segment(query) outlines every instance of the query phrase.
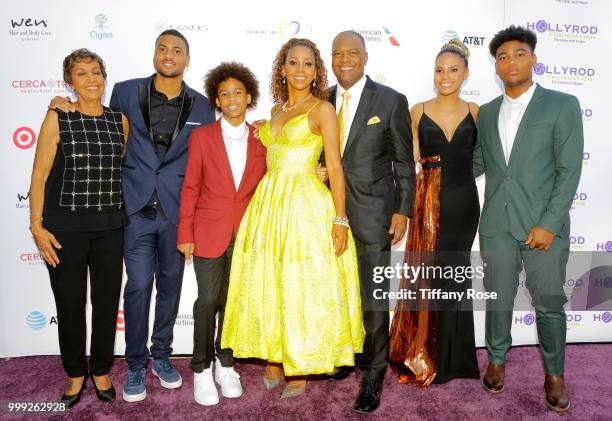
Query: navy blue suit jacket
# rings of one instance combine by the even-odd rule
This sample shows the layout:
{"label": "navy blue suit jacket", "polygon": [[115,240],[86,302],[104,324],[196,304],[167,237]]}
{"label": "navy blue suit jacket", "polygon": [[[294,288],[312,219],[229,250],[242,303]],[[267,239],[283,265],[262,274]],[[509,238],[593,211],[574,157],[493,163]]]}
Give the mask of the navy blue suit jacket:
{"label": "navy blue suit jacket", "polygon": [[209,105],[206,97],[185,85],[185,98],[171,145],[161,161],[157,155],[152,135],[149,118],[150,87],[153,76],[145,78],[133,79],[115,84],[110,101],[110,108],[123,113],[129,121],[129,134],[126,152],[123,161],[123,196],[128,215],[133,215],[147,205],[155,189],[164,212],[173,224],[178,224],[180,192],[184,179],[188,141],[192,129],[214,122],[215,114]]}

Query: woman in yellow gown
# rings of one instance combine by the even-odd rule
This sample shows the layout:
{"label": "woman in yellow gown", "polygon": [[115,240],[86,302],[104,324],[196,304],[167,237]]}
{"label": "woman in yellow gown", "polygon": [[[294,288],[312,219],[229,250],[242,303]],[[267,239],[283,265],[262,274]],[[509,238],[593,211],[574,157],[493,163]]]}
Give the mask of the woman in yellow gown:
{"label": "woman in yellow gown", "polygon": [[[287,382],[283,397],[297,396],[305,390],[305,375],[331,373],[335,367],[354,365],[354,354],[362,351],[364,334],[362,322],[357,261],[354,242],[349,230],[345,210],[345,183],[340,157],[338,122],[333,106],[325,100],[327,93],[327,74],[317,46],[307,39],[292,39],[283,45],[274,62],[272,81],[272,94],[277,105],[272,109],[272,118],[261,127],[259,136],[267,151],[267,173],[262,179],[243,217],[235,242],[221,344],[222,348],[231,347],[236,357],[268,360],[263,382],[269,390],[279,384],[282,370],[286,376],[298,376]],[[319,180],[314,171],[324,148],[331,191]]]}

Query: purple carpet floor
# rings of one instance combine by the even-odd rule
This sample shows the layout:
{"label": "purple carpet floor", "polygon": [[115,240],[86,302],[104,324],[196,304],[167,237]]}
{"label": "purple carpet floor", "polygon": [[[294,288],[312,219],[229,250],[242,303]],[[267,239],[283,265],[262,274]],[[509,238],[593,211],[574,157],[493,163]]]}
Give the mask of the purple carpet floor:
{"label": "purple carpet floor", "polygon": [[[118,391],[118,398],[113,404],[97,401],[91,382],[77,406],[65,415],[20,417],[0,415],[1,419],[161,420],[220,420],[224,419],[325,420],[353,419],[388,420],[612,420],[612,344],[589,344],[585,345],[567,345],[566,380],[572,403],[571,410],[565,414],[555,414],[545,408],[543,382],[544,374],[537,346],[514,347],[508,355],[505,392],[496,396],[486,393],[478,380],[455,380],[443,385],[434,385],[424,391],[397,382],[391,372],[387,372],[380,407],[376,412],[366,416],[353,413],[351,407],[359,388],[360,376],[357,372],[342,382],[310,381],[304,395],[289,399],[280,399],[281,387],[267,392],[261,382],[262,366],[255,364],[236,364],[245,392],[240,399],[221,398],[219,405],[208,407],[197,405],[193,399],[193,379],[188,359],[175,359],[176,364],[183,377],[184,383],[180,389],[170,391],[162,388],[149,369],[147,377],[147,400],[129,405],[121,399],[120,394],[126,370],[126,362],[118,358],[110,375]],[[52,401],[61,395],[65,380],[59,357],[26,357],[0,360],[0,401]],[[478,355],[481,371],[486,368],[486,352],[479,348]]]}

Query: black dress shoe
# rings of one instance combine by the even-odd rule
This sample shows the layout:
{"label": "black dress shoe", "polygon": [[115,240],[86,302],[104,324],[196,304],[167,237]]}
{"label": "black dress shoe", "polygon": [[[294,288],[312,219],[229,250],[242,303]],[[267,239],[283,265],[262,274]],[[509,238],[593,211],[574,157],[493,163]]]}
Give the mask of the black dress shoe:
{"label": "black dress shoe", "polygon": [[347,378],[350,374],[354,372],[354,367],[352,366],[341,366],[343,367],[338,367],[336,371],[335,372],[328,375],[327,378],[328,381],[339,381]]}
{"label": "black dress shoe", "polygon": [[101,390],[97,387],[93,374],[91,374],[91,378],[95,389],[97,398],[102,401],[106,401],[110,402],[115,400],[116,396],[116,392],[114,387],[111,383],[111,387],[109,389]]}
{"label": "black dress shoe", "polygon": [[88,375],[86,374],[85,374],[82,385],[78,393],[73,395],[67,395],[65,392],[62,396],[60,402],[66,404],[68,408],[69,409],[76,405],[80,400],[82,393],[86,388],[86,384]]}
{"label": "black dress shoe", "polygon": [[369,413],[377,409],[380,403],[380,399],[382,387],[382,381],[374,379],[363,378],[360,390],[359,395],[353,407],[354,411],[362,414]]}

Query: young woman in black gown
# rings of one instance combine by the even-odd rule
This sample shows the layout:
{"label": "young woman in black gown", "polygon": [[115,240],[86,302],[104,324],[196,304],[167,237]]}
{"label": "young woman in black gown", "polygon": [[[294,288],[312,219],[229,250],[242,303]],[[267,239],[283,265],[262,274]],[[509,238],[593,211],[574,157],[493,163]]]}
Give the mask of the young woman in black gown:
{"label": "young woman in black gown", "polygon": [[[470,252],[477,229],[480,211],[478,194],[472,171],[472,155],[477,136],[478,105],[463,101],[459,96],[461,85],[468,76],[468,63],[469,51],[461,41],[455,39],[444,45],[436,57],[434,79],[437,96],[413,107],[411,113],[413,127],[415,160],[421,162],[422,171],[418,178],[414,217],[410,222],[406,253],[407,264],[419,264],[413,259],[424,259],[423,255],[414,252],[433,252],[436,267],[470,266]],[[475,345],[473,315],[471,301],[442,300],[427,303],[418,309],[405,302],[398,302],[392,323],[390,343],[390,364],[404,383],[411,382],[422,388],[432,383],[444,383],[455,378],[479,378]],[[464,291],[471,287],[471,280],[451,279],[418,280],[417,285],[449,291]],[[410,287],[406,280],[401,280],[404,285]]]}

